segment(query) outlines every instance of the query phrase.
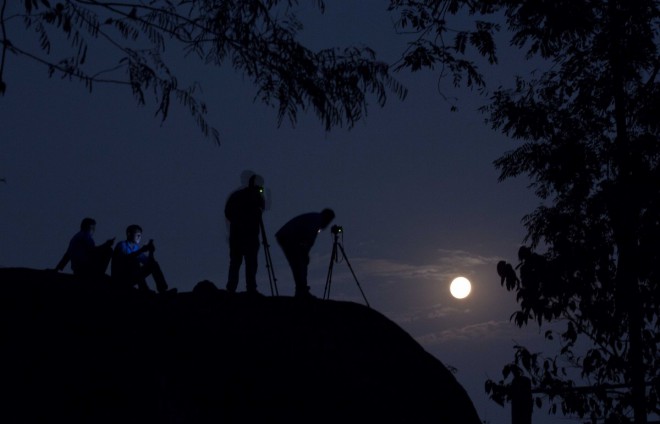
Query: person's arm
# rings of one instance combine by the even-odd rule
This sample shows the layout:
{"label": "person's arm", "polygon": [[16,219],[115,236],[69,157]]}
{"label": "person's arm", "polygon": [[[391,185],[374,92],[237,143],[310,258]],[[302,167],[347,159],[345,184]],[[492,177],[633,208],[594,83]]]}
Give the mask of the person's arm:
{"label": "person's arm", "polygon": [[151,240],[148,244],[141,247],[133,251],[128,251],[129,244],[123,242],[117,245],[118,253],[121,255],[131,259],[138,258],[144,253],[148,251],[151,248],[153,248],[153,244]]}
{"label": "person's arm", "polygon": [[66,266],[70,260],[70,253],[68,248],[67,250],[63,256],[56,266],[55,269],[57,271],[62,271]]}
{"label": "person's arm", "polygon": [[107,249],[111,249],[114,243],[115,239],[114,237],[112,238],[107,240],[102,244],[98,246],[96,246],[97,249],[102,250]]}
{"label": "person's arm", "polygon": [[143,248],[145,252],[148,252],[148,254],[144,254],[144,252],[139,258],[139,260],[144,263],[145,262],[151,259],[153,259],[153,255],[155,251],[155,246],[153,242],[153,239],[150,239],[149,241]]}
{"label": "person's arm", "polygon": [[302,243],[309,252],[315,243],[318,235],[322,229],[320,220],[317,215],[310,214],[305,216],[306,219],[302,222],[299,229],[300,233],[301,245]]}
{"label": "person's arm", "polygon": [[150,239],[149,242],[133,253],[135,255],[135,259],[139,262],[143,264],[147,263],[152,257],[153,259],[153,254],[155,250],[155,245],[154,247],[153,239]]}

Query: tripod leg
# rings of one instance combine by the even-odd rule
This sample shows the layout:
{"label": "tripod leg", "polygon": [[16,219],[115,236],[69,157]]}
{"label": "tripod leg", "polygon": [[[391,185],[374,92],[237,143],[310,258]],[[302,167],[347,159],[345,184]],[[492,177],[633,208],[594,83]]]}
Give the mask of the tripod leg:
{"label": "tripod leg", "polygon": [[337,243],[336,238],[335,240],[331,254],[328,272],[325,285],[323,299],[329,299],[331,282],[333,267],[337,253]]}
{"label": "tripod leg", "polygon": [[355,274],[342,245],[338,244],[342,254],[343,258],[345,259],[350,271],[353,276],[357,286],[361,293],[364,300],[366,304],[366,306],[370,307],[370,306],[362,289]]}
{"label": "tripod leg", "polygon": [[265,262],[268,274],[270,287],[271,291],[271,295],[276,296],[280,295],[278,293],[274,271],[270,254],[269,245],[266,236],[265,227],[261,218],[260,223],[260,227],[262,239],[262,243],[264,247]]}
{"label": "tripod leg", "polygon": [[279,296],[276,281],[277,281],[275,276],[269,249],[267,244],[264,244],[264,248],[266,257],[266,265],[268,272],[270,285],[271,289],[271,293],[275,295],[275,296]]}

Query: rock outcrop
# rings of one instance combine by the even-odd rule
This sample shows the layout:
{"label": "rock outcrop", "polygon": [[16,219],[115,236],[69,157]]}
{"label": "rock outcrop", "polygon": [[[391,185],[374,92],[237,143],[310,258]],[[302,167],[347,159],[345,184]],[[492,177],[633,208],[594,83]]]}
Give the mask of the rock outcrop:
{"label": "rock outcrop", "polygon": [[0,322],[2,358],[0,381],[3,390],[0,420],[6,423],[257,423],[327,423],[348,422],[480,424],[479,418],[468,395],[443,364],[427,352],[400,327],[373,309],[355,303],[314,299],[302,300],[286,297],[249,297],[244,294],[229,294],[207,282],[198,284],[192,292],[162,295],[117,289],[108,278],[100,281],[81,281],[70,275],[22,268],[0,268]]}

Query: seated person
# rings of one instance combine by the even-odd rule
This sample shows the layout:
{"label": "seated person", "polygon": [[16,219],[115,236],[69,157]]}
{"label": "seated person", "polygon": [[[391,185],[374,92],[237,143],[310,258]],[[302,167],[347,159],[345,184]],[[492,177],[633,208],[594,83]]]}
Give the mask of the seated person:
{"label": "seated person", "polygon": [[141,290],[147,291],[151,291],[146,284],[146,277],[152,275],[158,292],[162,293],[166,292],[168,287],[159,265],[154,258],[155,247],[152,239],[144,246],[140,247],[140,243],[142,238],[142,228],[138,225],[133,224],[128,226],[126,230],[126,240],[118,243],[115,247],[112,257],[111,273],[112,277],[122,284],[131,287],[136,287]]}
{"label": "seated person", "polygon": [[112,245],[115,239],[109,239],[101,245],[96,246],[93,237],[96,225],[96,221],[91,218],[84,218],[81,223],[79,232],[72,237],[65,253],[55,268],[56,271],[62,271],[70,261],[74,276],[93,277],[104,275],[112,255]]}

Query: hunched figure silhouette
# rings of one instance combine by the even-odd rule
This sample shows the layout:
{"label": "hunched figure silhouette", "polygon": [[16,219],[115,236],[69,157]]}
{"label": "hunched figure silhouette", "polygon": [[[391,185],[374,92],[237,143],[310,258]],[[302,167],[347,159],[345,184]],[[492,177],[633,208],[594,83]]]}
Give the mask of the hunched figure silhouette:
{"label": "hunched figure silhouette", "polygon": [[291,219],[278,230],[275,236],[278,243],[282,249],[291,268],[295,285],[295,296],[300,298],[313,297],[310,293],[307,278],[309,259],[309,253],[314,243],[319,232],[327,227],[335,217],[335,212],[331,209],[327,208],[319,212],[312,212],[299,215]]}

